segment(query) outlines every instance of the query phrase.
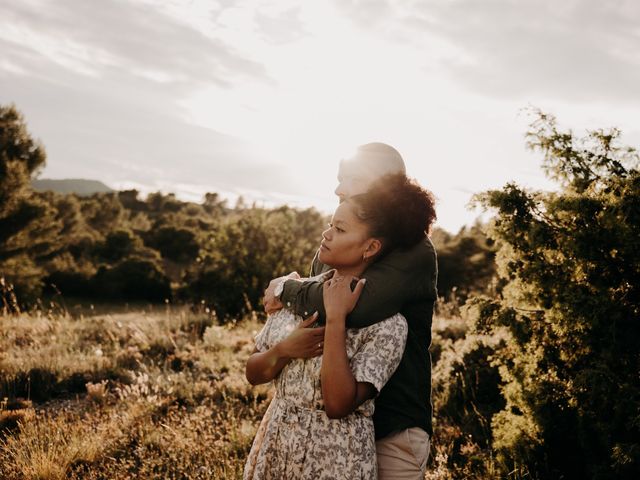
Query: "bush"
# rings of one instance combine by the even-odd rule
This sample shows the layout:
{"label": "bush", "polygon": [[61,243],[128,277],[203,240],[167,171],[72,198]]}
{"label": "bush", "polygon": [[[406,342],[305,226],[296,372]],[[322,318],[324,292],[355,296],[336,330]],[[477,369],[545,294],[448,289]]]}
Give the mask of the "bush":
{"label": "bush", "polygon": [[128,259],[121,262],[112,268],[101,267],[91,282],[94,297],[112,300],[145,300],[153,302],[161,302],[167,299],[171,299],[171,290],[169,280],[155,264],[146,260]]}
{"label": "bush", "polygon": [[561,182],[561,190],[553,193],[528,192],[512,184],[479,196],[478,201],[497,210],[489,234],[499,244],[498,271],[506,283],[502,296],[496,299],[475,299],[476,329],[485,332],[509,331],[510,340],[500,352],[498,358],[506,407],[493,418],[494,447],[503,472],[542,478],[636,478],[640,467],[640,385],[638,381],[638,346],[640,342],[640,178],[636,151],[618,145],[619,130],[593,131],[580,140],[570,132],[559,132],[554,117],[538,112],[528,135],[529,146],[544,153],[546,171]]}
{"label": "bush", "polygon": [[506,406],[500,390],[500,375],[494,357],[495,353],[499,350],[504,341],[496,337],[471,334],[457,342],[444,341],[438,360],[434,365],[433,374],[432,392],[437,421],[436,435],[448,426],[455,426],[459,433],[448,453],[448,466],[458,470],[464,467],[470,460],[468,453],[462,448],[467,444],[477,445],[478,451],[482,450],[487,457],[490,450],[492,437],[491,422],[492,416]]}

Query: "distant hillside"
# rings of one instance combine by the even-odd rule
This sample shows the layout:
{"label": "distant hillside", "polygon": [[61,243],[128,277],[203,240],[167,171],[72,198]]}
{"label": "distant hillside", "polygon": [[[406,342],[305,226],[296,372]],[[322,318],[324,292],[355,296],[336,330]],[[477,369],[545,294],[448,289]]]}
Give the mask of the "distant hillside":
{"label": "distant hillside", "polygon": [[83,179],[37,179],[32,181],[32,186],[35,191],[53,191],[59,193],[74,193],[81,196],[88,196],[95,193],[111,192],[115,191],[100,181]]}

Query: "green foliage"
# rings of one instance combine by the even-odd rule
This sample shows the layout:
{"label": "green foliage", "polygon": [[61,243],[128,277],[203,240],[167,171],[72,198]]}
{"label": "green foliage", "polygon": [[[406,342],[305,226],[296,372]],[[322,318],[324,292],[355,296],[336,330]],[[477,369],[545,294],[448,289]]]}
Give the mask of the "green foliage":
{"label": "green foliage", "polygon": [[152,247],[160,252],[163,258],[167,258],[176,262],[186,263],[193,262],[198,256],[200,248],[197,238],[197,233],[190,229],[186,228],[179,228],[172,226],[164,226],[150,232],[145,238],[146,245]]}
{"label": "green foliage", "polygon": [[[505,403],[498,386],[500,379],[498,368],[492,364],[493,354],[503,346],[504,338],[471,334],[454,343],[437,339],[437,343],[443,345],[442,352],[433,370],[433,398],[438,407],[438,415],[441,421],[446,420],[460,427],[465,437],[470,436],[474,442],[484,448],[491,444],[491,417],[503,408]],[[453,457],[452,461],[463,460]]]}
{"label": "green foliage", "polygon": [[169,280],[154,262],[142,259],[129,258],[121,262],[112,268],[101,267],[92,281],[94,296],[111,300],[133,300],[140,299],[155,302],[161,302],[166,299],[171,299],[171,292]]}
{"label": "green foliage", "polygon": [[28,188],[31,176],[36,174],[40,168],[44,166],[46,157],[44,149],[40,143],[33,140],[27,129],[26,124],[21,114],[13,105],[7,106],[0,106],[0,218],[4,218],[10,213],[18,208],[24,199],[25,192]]}
{"label": "green foliage", "polygon": [[[41,292],[44,270],[38,266],[37,260],[50,254],[56,246],[50,241],[51,233],[59,229],[59,223],[51,219],[52,209],[48,204],[36,198],[30,188],[30,179],[44,166],[46,157],[44,149],[41,144],[33,139],[29,133],[23,117],[14,106],[0,106],[0,278],[4,278],[14,291],[18,298],[35,300]],[[13,311],[19,310],[19,304],[13,301]],[[5,306],[10,304],[4,301]]]}
{"label": "green foliage", "polygon": [[474,300],[477,331],[509,333],[511,339],[497,357],[506,407],[493,417],[494,448],[505,473],[513,472],[539,478],[633,478],[640,469],[640,386],[638,378],[640,331],[640,175],[636,151],[618,145],[619,131],[591,131],[583,138],[576,138],[572,132],[559,131],[554,117],[538,111],[527,135],[529,148],[543,152],[545,172],[562,183],[558,192],[529,192],[511,183],[499,191],[490,191],[476,197],[478,202],[498,211],[488,232],[500,247],[497,256],[498,272],[506,283],[500,298]]}
{"label": "green foliage", "polygon": [[441,230],[436,230],[432,237],[438,256],[438,295],[450,302],[454,301],[462,303],[473,293],[494,293],[498,285],[495,278],[495,253],[496,249],[493,241],[485,234],[485,226],[478,223],[470,227],[463,227],[457,234],[453,235]]}
{"label": "green foliage", "polygon": [[249,209],[238,209],[221,225],[204,246],[203,257],[199,268],[187,282],[187,287],[180,293],[194,299],[203,300],[215,310],[221,319],[240,315],[259,308],[264,288],[273,277],[293,271],[307,272],[309,262],[318,246],[323,224],[323,217],[313,209],[299,211],[285,206],[271,211],[253,207]]}
{"label": "green foliage", "polygon": [[180,300],[214,308],[221,318],[236,317],[259,306],[263,289],[274,276],[294,270],[305,272],[319,242],[324,220],[316,210],[298,210],[284,207],[271,210],[246,206],[241,199],[233,210],[215,193],[207,193],[201,204],[179,201],[173,194],[153,193],[144,200],[139,199],[137,190],[81,196],[48,192],[33,192],[30,188],[31,177],[45,162],[44,148],[29,136],[23,118],[14,106],[0,108],[0,279],[4,279],[1,294],[3,314],[37,305],[42,295],[60,298],[70,296],[95,300],[141,300],[162,302],[177,293]]}
{"label": "green foliage", "polygon": [[106,235],[119,226],[126,224],[127,213],[117,195],[113,193],[98,193],[81,202],[82,214],[88,227],[101,235]]}
{"label": "green foliage", "polygon": [[113,263],[126,258],[142,248],[142,243],[139,237],[133,235],[130,231],[119,229],[107,234],[104,241],[95,246],[95,252],[98,257],[109,263]]}

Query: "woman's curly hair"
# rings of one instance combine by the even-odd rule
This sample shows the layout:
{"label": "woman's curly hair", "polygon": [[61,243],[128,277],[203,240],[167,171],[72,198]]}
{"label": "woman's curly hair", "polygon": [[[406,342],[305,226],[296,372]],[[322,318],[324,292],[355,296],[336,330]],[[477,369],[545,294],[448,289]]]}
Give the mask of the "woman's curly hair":
{"label": "woman's curly hair", "polygon": [[381,239],[383,244],[383,253],[396,248],[405,249],[413,246],[429,235],[432,224],[436,221],[435,198],[433,194],[421,186],[414,180],[403,174],[391,174],[382,177],[373,184],[366,193],[352,196],[348,200],[354,203],[357,217],[369,227],[370,235]]}

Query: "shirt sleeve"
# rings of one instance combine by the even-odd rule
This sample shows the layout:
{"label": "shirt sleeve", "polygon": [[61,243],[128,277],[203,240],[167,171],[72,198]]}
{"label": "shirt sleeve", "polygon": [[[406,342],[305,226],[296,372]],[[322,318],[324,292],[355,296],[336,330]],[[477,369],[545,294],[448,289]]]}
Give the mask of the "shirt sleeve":
{"label": "shirt sleeve", "polygon": [[[313,278],[305,281],[295,280],[287,280],[284,285],[283,291],[280,297],[282,303],[284,307],[305,318],[317,310],[320,318],[324,322],[325,312],[323,301],[323,279]],[[311,265],[310,272],[311,277],[316,277],[321,274],[326,272],[331,269],[318,260],[318,252],[316,252]]]}
{"label": "shirt sleeve", "polygon": [[361,347],[351,359],[350,364],[354,377],[357,382],[371,383],[379,393],[398,367],[403,355],[406,343],[408,329],[406,320],[402,315],[397,314],[392,317],[367,328],[364,333],[365,338]]}

